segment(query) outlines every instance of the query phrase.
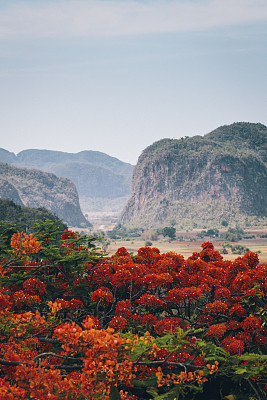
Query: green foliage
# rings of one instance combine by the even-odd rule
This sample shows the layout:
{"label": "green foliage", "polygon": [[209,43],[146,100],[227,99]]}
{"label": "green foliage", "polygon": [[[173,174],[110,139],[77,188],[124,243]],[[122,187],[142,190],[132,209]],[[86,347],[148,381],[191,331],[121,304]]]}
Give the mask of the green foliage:
{"label": "green foliage", "polygon": [[144,229],[140,228],[128,228],[120,223],[117,223],[113,229],[112,231],[108,231],[107,234],[109,238],[114,239],[118,239],[130,237],[134,238],[135,237],[140,237],[141,235],[144,231]]}
{"label": "green foliage", "polygon": [[199,234],[198,232],[197,236],[202,237],[202,238],[206,236],[209,237],[218,237],[219,235],[219,230],[215,228],[212,229],[204,230],[202,230]]}
{"label": "green foliage", "polygon": [[222,226],[227,227],[228,226],[228,222],[226,220],[222,220],[221,223]]}
{"label": "green foliage", "polygon": [[149,240],[148,240],[145,242],[145,246],[152,246],[152,242]]}
{"label": "green foliage", "polygon": [[63,229],[67,229],[67,225],[63,223],[60,219],[46,209],[44,208],[32,208],[15,204],[12,200],[4,199],[0,199],[0,221],[9,223],[11,225],[15,226],[16,230],[27,232],[31,229],[30,228],[35,221],[41,221],[50,220],[60,225]]}
{"label": "green foliage", "polygon": [[243,234],[244,236],[244,231],[242,229],[238,228],[229,228],[227,232],[223,234],[222,235],[223,238],[228,241],[232,242],[236,242],[242,239]]}
{"label": "green foliage", "polygon": [[232,253],[233,254],[244,254],[248,252],[249,250],[250,249],[246,247],[241,245],[233,245],[232,247],[231,245]]}
{"label": "green foliage", "polygon": [[17,230],[16,226],[15,225],[8,222],[0,221],[0,254],[2,257],[8,254],[10,247],[10,240],[12,236]]}
{"label": "green foliage", "polygon": [[162,229],[162,233],[164,237],[168,236],[170,239],[174,240],[176,236],[176,228],[172,227],[167,227],[167,226]]}
{"label": "green foliage", "polygon": [[111,387],[109,400],[121,400],[121,397],[118,390],[116,386],[112,385]]}

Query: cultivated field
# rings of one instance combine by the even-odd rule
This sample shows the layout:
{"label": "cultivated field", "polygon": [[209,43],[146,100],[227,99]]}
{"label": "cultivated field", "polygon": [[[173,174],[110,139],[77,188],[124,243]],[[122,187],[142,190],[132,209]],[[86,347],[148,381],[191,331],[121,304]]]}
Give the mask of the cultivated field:
{"label": "cultivated field", "polygon": [[[169,242],[168,240],[164,239],[152,242],[152,247],[157,247],[162,253],[172,251],[182,255],[186,258],[190,256],[194,252],[199,252],[201,249],[201,244],[206,241],[211,241],[213,244],[215,249],[221,251],[224,243],[224,240],[210,238],[206,238],[195,240],[190,239],[181,241],[175,241]],[[230,243],[233,245],[241,245],[248,248],[251,251],[258,252],[260,263],[267,263],[267,238],[256,237],[255,239],[244,239],[238,242]],[[119,247],[125,247],[130,252],[136,254],[139,248],[145,245],[146,240],[142,238],[138,238],[133,240],[111,240],[107,250],[110,255],[114,254]],[[225,259],[234,260],[240,255],[231,253],[230,249],[228,254],[221,254]],[[250,231],[251,234],[262,234],[267,233],[267,230],[258,232],[254,231]]]}

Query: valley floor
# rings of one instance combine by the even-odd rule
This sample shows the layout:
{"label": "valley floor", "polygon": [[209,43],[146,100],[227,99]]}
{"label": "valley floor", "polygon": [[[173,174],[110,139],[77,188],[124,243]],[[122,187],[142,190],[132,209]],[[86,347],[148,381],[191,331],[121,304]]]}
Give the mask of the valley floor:
{"label": "valley floor", "polygon": [[[175,241],[169,242],[165,240],[161,240],[152,242],[152,246],[157,248],[163,253],[171,251],[175,252],[182,255],[187,258],[194,252],[199,252],[201,249],[201,244],[206,241],[211,241],[213,244],[215,249],[221,251],[223,247],[224,241],[216,239],[208,238],[204,238],[202,239],[193,241],[189,240],[179,241]],[[255,238],[257,239],[242,240],[233,244],[240,245],[246,247],[248,247],[250,251],[254,252],[258,252],[260,263],[267,263],[267,238]],[[110,255],[114,254],[119,247],[124,247],[130,252],[136,254],[139,248],[145,245],[146,240],[137,238],[139,239],[128,241],[130,240],[112,240],[108,247],[107,251]],[[237,258],[239,254],[232,254],[229,250],[228,254],[222,255],[224,259],[233,260]]]}

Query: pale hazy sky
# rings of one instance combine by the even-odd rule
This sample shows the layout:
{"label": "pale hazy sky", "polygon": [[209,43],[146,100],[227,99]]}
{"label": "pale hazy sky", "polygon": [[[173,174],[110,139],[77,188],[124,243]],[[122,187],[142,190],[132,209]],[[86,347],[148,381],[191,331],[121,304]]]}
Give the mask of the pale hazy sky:
{"label": "pale hazy sky", "polygon": [[242,121],[267,123],[267,0],[24,0],[0,0],[0,111],[1,147],[16,153],[26,148],[36,148],[77,152],[83,150],[99,150],[134,165],[143,149],[157,140],[167,137],[172,138],[205,134],[221,125]]}

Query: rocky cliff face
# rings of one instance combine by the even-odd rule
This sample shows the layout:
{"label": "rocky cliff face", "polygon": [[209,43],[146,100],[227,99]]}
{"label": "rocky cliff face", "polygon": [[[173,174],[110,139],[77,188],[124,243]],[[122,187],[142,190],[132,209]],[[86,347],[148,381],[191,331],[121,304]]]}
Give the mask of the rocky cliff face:
{"label": "rocky cliff face", "polygon": [[133,175],[131,197],[122,214],[122,222],[150,226],[171,222],[179,225],[179,220],[188,220],[194,221],[194,226],[198,225],[198,221],[203,227],[203,221],[226,219],[233,220],[237,215],[262,217],[267,216],[267,168],[266,164],[267,152],[267,127],[261,124],[237,123],[229,126],[224,126],[204,136],[189,137],[178,140],[165,139],[155,143],[147,148],[140,156]]}
{"label": "rocky cliff face", "polygon": [[64,178],[58,178],[53,174],[31,169],[18,168],[4,163],[0,163],[0,197],[12,199],[16,204],[23,205],[30,207],[44,207],[62,219],[70,226],[87,227],[88,223],[82,213],[80,208],[78,194],[74,183],[68,179]]}

